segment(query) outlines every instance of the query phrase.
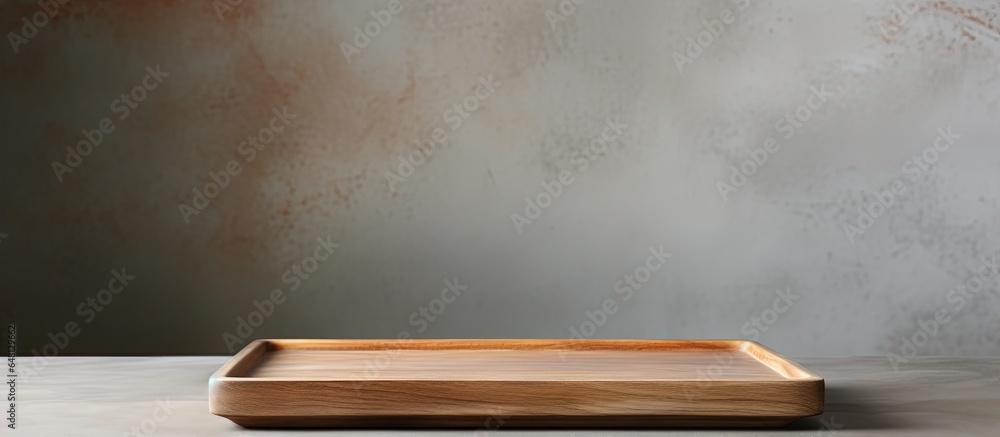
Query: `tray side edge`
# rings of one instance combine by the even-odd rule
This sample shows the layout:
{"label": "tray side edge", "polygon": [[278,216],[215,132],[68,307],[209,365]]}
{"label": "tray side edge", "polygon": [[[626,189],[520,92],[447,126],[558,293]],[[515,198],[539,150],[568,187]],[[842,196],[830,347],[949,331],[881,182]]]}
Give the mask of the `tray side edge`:
{"label": "tray side edge", "polygon": [[739,349],[755,358],[776,372],[789,379],[796,380],[823,380],[823,378],[794,361],[754,341],[744,340]]}
{"label": "tray side edge", "polygon": [[261,357],[273,347],[268,340],[254,340],[246,346],[209,377],[208,385],[209,391],[209,412],[218,415],[223,415],[224,408],[229,401],[224,394],[223,386],[228,383],[233,383],[232,379],[248,370],[261,359]]}

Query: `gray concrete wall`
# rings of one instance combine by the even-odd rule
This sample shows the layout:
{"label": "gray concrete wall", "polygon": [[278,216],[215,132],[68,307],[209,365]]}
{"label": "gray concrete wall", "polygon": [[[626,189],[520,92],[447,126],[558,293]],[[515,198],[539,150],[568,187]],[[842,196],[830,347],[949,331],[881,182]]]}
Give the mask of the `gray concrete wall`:
{"label": "gray concrete wall", "polygon": [[[440,2],[436,1],[246,2],[230,7],[196,3],[66,4],[30,37],[0,48],[4,143],[0,156],[0,276],[3,320],[18,323],[21,350],[67,354],[222,354],[251,337],[525,337],[752,338],[789,355],[917,354],[997,355],[1000,302],[993,258],[999,253],[1000,119],[999,20],[994,2],[588,1],[573,9],[569,1]],[[3,31],[24,35],[24,21],[41,9],[29,1],[1,5]],[[88,154],[68,157],[67,146]]]}

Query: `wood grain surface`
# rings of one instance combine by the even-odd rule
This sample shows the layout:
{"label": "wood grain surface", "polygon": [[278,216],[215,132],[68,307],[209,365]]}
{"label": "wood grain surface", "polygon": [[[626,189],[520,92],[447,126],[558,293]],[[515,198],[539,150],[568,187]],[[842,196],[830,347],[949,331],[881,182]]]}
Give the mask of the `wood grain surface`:
{"label": "wood grain surface", "polygon": [[210,378],[210,410],[243,426],[420,427],[482,427],[492,421],[511,427],[596,426],[612,427],[657,426],[779,426],[823,411],[823,378],[755,343],[746,341],[590,340],[260,340],[247,346]]}
{"label": "wood grain surface", "polygon": [[599,351],[447,350],[402,350],[390,355],[380,351],[335,351],[285,350],[267,353],[247,372],[246,377],[257,378],[287,378],[336,379],[354,374],[363,377],[367,363],[386,362],[385,366],[378,371],[378,378],[384,380],[512,380],[535,381],[600,379],[610,381],[698,379],[708,378],[706,369],[717,364],[720,369],[715,375],[719,378],[737,380],[770,380],[783,379],[774,370],[748,354],[722,352],[711,354],[695,351]]}

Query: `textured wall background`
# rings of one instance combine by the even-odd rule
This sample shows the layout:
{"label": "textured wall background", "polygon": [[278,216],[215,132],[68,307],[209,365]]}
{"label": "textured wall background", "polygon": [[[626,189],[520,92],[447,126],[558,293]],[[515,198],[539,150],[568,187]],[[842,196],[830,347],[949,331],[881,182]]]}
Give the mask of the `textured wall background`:
{"label": "textured wall background", "polygon": [[[994,1],[838,2],[751,1],[655,2],[484,1],[220,2],[98,2],[71,0],[49,18],[35,2],[4,2],[0,10],[10,46],[0,49],[4,144],[0,156],[0,277],[3,319],[17,322],[22,353],[92,354],[220,354],[242,346],[243,337],[570,337],[704,338],[754,338],[786,354],[998,354],[1000,303],[993,261],[1000,250],[1000,122],[1000,21]],[[68,152],[106,119],[100,144],[77,162]],[[194,199],[228,167],[235,172],[211,200]],[[647,276],[639,269],[659,246],[673,255]],[[327,260],[314,262],[318,238],[338,244]],[[880,211],[873,193],[897,188],[890,206]],[[557,195],[548,207],[528,208],[525,197],[547,204],[543,180]],[[118,294],[101,289],[120,288],[112,271],[134,277]],[[243,141],[260,134],[260,150]],[[34,34],[22,18],[42,23]],[[870,224],[857,208],[874,211]],[[951,127],[950,142],[935,139]]]}

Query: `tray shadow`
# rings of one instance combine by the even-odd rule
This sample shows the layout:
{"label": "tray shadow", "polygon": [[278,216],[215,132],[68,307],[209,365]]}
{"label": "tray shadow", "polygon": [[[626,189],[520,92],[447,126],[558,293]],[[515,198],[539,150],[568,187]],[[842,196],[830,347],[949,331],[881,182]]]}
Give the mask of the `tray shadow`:
{"label": "tray shadow", "polygon": [[813,430],[828,435],[840,430],[888,430],[892,429],[901,430],[919,428],[912,420],[893,417],[889,413],[896,412],[889,403],[872,401],[884,397],[885,388],[881,386],[863,387],[856,386],[850,387],[833,387],[827,386],[825,393],[825,404],[824,413],[820,415],[801,419],[785,427],[773,431],[787,430],[792,431]]}

